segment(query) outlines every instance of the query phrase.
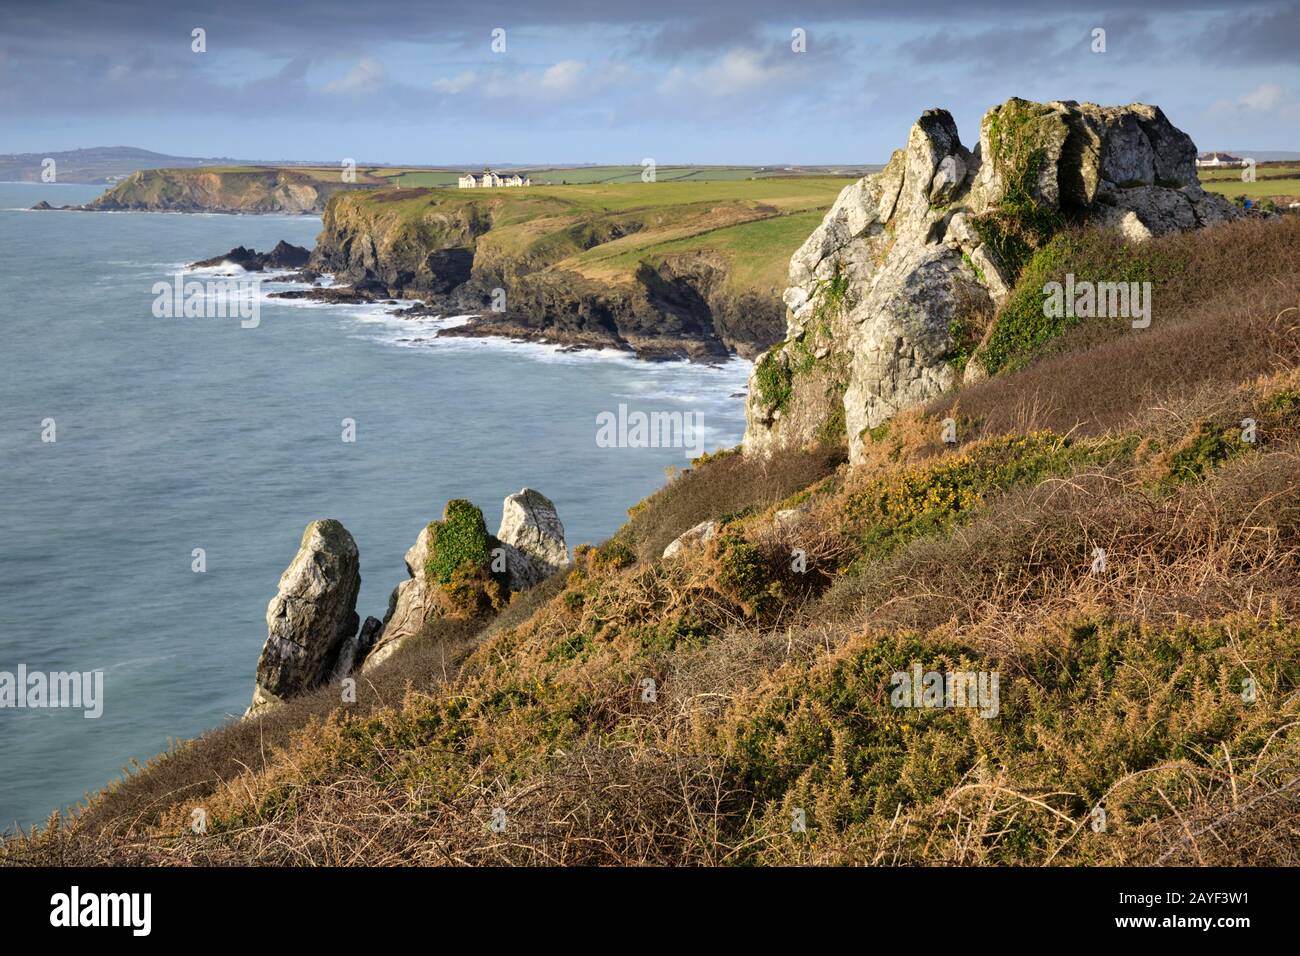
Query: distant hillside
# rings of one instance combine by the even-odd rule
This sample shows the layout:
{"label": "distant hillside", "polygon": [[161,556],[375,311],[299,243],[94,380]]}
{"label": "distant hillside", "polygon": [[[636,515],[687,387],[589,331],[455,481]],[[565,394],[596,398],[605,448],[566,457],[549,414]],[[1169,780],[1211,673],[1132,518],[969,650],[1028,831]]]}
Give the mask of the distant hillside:
{"label": "distant hillside", "polygon": [[[269,161],[220,157],[189,157],[169,155],[134,147],[114,146],[47,152],[0,154],[0,182],[42,182],[43,161],[53,158],[58,182],[68,184],[115,184],[139,170],[242,166],[325,166],[336,170],[339,163],[316,160]],[[862,165],[809,167],[763,166],[660,166],[660,180],[710,181],[774,176],[813,175],[860,176],[873,169]],[[639,182],[641,166],[625,166],[496,164],[492,168],[531,171],[536,181],[559,183]],[[464,171],[481,167],[478,163],[458,165],[430,166],[368,164],[374,169],[385,169],[384,177],[395,186],[452,186]]]}
{"label": "distant hillside", "polygon": [[225,158],[202,158],[171,156],[133,147],[115,146],[37,153],[0,154],[0,181],[42,182],[43,160],[54,159],[58,183],[101,184],[115,182],[138,170],[173,167],[186,168],[208,165],[251,165],[250,161]]}

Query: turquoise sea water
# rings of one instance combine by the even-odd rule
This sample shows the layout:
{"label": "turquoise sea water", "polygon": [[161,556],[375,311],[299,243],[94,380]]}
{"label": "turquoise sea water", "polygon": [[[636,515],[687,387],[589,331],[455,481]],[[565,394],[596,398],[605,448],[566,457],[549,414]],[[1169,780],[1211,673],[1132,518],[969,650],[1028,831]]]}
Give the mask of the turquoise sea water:
{"label": "turquoise sea water", "polygon": [[[321,224],[314,218],[27,212],[41,198],[57,205],[90,200],[100,188],[0,183],[0,671],[105,671],[104,714],[94,721],[68,709],[0,709],[0,829],[37,822],[107,783],[133,758],[143,760],[242,711],[250,699],[267,603],[309,520],[334,516],[353,533],[361,553],[360,616],[382,616],[390,590],[405,576],[402,555],[450,497],[478,502],[495,531],[503,496],[530,485],[555,500],[572,545],[603,540],[622,523],[627,507],[664,483],[664,468],[688,464],[682,449],[597,447],[597,414],[618,410],[701,412],[710,449],[738,442],[743,431],[743,390],[749,364],[737,360],[723,368],[643,363],[604,353],[563,354],[545,346],[436,338],[437,322],[394,319],[381,307],[298,305],[262,299],[259,326],[242,329],[238,319],[154,317],[152,287],[185,263],[244,244],[265,250],[281,239],[310,247]],[[340,440],[345,417],[356,421],[356,443]],[[206,551],[206,573],[190,570],[196,547]],[[42,442],[42,422],[54,419],[56,442]]]}

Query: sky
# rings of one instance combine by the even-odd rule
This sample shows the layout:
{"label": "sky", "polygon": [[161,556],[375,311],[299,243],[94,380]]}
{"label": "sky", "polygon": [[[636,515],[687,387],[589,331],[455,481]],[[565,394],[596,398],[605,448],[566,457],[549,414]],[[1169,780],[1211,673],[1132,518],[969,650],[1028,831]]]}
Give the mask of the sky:
{"label": "sky", "polygon": [[977,141],[980,114],[1008,98],[1157,104],[1204,150],[1300,150],[1300,0],[1249,2],[1052,3],[1048,0],[910,0],[806,3],[774,0],[488,0],[484,2],[213,0],[207,3],[91,0],[0,1],[0,154],[125,144],[183,156],[453,165],[575,163],[835,164],[885,162],[923,110],[938,106],[951,111],[967,146]]}

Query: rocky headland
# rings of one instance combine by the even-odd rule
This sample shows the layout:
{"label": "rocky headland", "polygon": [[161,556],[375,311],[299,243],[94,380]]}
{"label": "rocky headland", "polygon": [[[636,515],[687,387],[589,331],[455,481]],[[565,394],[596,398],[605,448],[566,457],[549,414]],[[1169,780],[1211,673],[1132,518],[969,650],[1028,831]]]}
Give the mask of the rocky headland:
{"label": "rocky headland", "polygon": [[375,183],[344,182],[336,170],[327,175],[317,170],[282,167],[235,167],[223,168],[200,167],[196,168],[138,170],[90,203],[65,208],[89,211],[137,211],[242,214],[320,214],[331,196],[344,191],[375,188]]}
{"label": "rocky headland", "polygon": [[1002,310],[1013,286],[1038,253],[1069,227],[1111,226],[1132,242],[1239,218],[1240,208],[1200,187],[1195,167],[1196,145],[1156,107],[1139,104],[1110,107],[1064,101],[1043,104],[1013,98],[985,113],[975,149],[965,147],[947,110],[927,110],[911,129],[905,149],[896,150],[885,169],[844,189],[823,222],[792,257],[785,299],[789,318],[784,341],[758,359],[749,387],[744,452],[758,457],[827,440],[847,444],[852,461],[861,461],[867,431],[963,382],[974,382],[1005,364],[1005,339],[1015,335],[1016,310]]}

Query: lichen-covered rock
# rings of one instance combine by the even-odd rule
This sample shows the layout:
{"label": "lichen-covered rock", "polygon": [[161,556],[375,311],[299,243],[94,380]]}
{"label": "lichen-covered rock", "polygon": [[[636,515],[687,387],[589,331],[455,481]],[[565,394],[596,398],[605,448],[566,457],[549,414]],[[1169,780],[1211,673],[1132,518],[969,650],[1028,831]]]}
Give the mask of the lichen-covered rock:
{"label": "lichen-covered rock", "polygon": [[434,586],[426,572],[430,554],[431,526],[427,525],[420,531],[416,541],[405,555],[405,564],[409,579],[398,584],[391,594],[387,611],[375,637],[372,648],[362,662],[362,671],[370,670],[389,658],[407,640],[419,632],[436,608]]}
{"label": "lichen-covered rock", "polygon": [[330,680],[337,681],[348,676],[361,666],[374,644],[382,628],[382,620],[371,616],[366,618],[357,634],[345,641],[339,653]]}
{"label": "lichen-covered rock", "polygon": [[545,495],[525,487],[518,493],[507,496],[504,500],[501,522],[496,536],[499,546],[503,548],[510,589],[516,591],[531,587],[568,566],[568,552],[564,529],[554,505]]}
{"label": "lichen-covered rock", "polygon": [[747,456],[821,443],[847,444],[851,462],[863,459],[863,433],[908,407],[926,402],[958,382],[985,375],[978,353],[965,355],[964,331],[989,319],[1008,296],[1032,247],[1023,237],[1044,241],[1067,222],[1115,227],[1134,241],[1239,217],[1231,203],[1200,188],[1195,169],[1196,146],[1156,107],[1138,104],[1113,108],[1067,101],[1042,104],[1012,98],[983,116],[978,147],[970,152],[961,143],[949,113],[928,109],[911,129],[905,149],[896,151],[884,169],[845,188],[818,228],[792,257],[789,272],[786,339],[758,359],[750,381],[743,448]]}
{"label": "lichen-covered rock", "polygon": [[667,559],[673,558],[691,550],[699,548],[716,537],[719,529],[718,522],[711,520],[706,520],[692,527],[669,543],[662,554],[662,558]]}
{"label": "lichen-covered rock", "polygon": [[339,521],[328,519],[310,523],[304,532],[297,554],[280,578],[277,594],[269,603],[266,618],[269,633],[258,663],[255,691],[248,715],[253,715],[321,684],[333,674],[342,647],[357,633],[358,617],[355,608],[360,585],[359,556],[355,541]]}

